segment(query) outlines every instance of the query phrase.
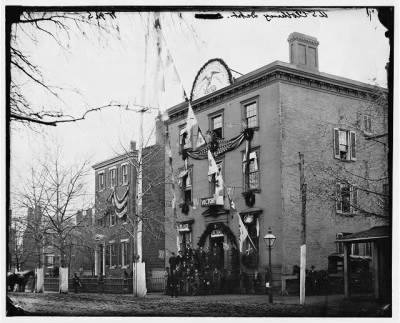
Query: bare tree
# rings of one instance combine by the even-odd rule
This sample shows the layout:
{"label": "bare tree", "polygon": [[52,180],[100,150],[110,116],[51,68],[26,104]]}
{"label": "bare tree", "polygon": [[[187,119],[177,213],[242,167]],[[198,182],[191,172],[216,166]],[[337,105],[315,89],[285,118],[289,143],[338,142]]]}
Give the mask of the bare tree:
{"label": "bare tree", "polygon": [[[60,107],[43,107],[33,106],[29,97],[24,92],[24,85],[30,83],[38,91],[43,91],[63,103],[62,92],[67,90],[57,85],[51,84],[47,81],[41,67],[35,64],[26,51],[26,40],[37,45],[39,37],[44,36],[50,37],[56,44],[67,51],[68,43],[72,33],[86,37],[87,27],[103,35],[118,34],[119,29],[115,12],[109,11],[93,12],[71,11],[38,11],[32,8],[14,7],[6,7],[6,42],[9,46],[6,55],[6,70],[10,72],[7,82],[7,100],[9,104],[9,117],[11,121],[16,121],[28,125],[38,124],[42,125],[55,126],[60,123],[73,122],[84,119],[88,113],[110,107],[121,107],[119,103],[109,102],[99,107],[90,107],[80,116],[71,116]],[[79,94],[79,90],[73,89],[75,93]]]}
{"label": "bare tree", "polygon": [[60,258],[60,265],[64,266],[68,263],[70,255],[68,251],[73,242],[73,232],[81,225],[76,220],[76,211],[82,208],[85,199],[86,191],[84,178],[88,173],[88,161],[83,162],[77,166],[64,166],[61,161],[61,157],[58,153],[53,159],[38,164],[32,171],[32,177],[24,187],[23,191],[16,195],[19,202],[20,206],[33,209],[35,210],[34,220],[26,218],[26,228],[35,241],[39,266],[41,263],[40,257],[43,247],[50,245],[59,251]]}
{"label": "bare tree", "polygon": [[[358,215],[377,218],[390,221],[390,212],[389,208],[391,196],[389,184],[388,155],[389,151],[388,142],[388,109],[387,92],[377,87],[371,98],[360,105],[356,115],[342,115],[341,123],[346,129],[350,129],[357,137],[357,160],[363,161],[355,166],[350,162],[333,162],[319,161],[318,157],[330,151],[331,147],[307,153],[309,157],[306,163],[307,198],[312,206],[313,200],[320,200],[328,202],[338,211],[344,208],[348,214]],[[332,136],[332,128],[322,120],[316,125],[323,141],[328,136]],[[371,120],[373,120],[374,126],[371,130]]]}

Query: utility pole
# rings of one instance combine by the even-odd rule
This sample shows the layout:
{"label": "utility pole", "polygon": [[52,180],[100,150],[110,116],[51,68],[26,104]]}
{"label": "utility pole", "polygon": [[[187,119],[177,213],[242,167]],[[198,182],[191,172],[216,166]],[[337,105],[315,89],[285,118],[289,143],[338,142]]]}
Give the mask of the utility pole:
{"label": "utility pole", "polygon": [[306,187],[304,175],[304,155],[299,152],[299,156],[300,160],[299,164],[300,178],[300,188],[301,210],[301,236],[300,257],[300,304],[303,305],[305,304],[305,294],[306,272]]}

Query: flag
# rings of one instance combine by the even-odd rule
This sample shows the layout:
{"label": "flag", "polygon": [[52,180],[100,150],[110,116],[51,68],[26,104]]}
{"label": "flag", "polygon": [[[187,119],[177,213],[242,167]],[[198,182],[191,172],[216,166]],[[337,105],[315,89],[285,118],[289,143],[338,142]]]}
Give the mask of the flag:
{"label": "flag", "polygon": [[258,169],[257,153],[255,152],[251,152],[249,158],[249,159],[254,161],[254,171],[257,171]]}
{"label": "flag", "polygon": [[223,196],[224,183],[222,175],[220,170],[219,170],[216,175],[215,196]]}
{"label": "flag", "polygon": [[242,252],[243,246],[244,241],[245,241],[248,236],[248,233],[246,228],[238,212],[237,211],[237,215],[239,220],[239,248],[240,252]]}
{"label": "flag", "polygon": [[179,235],[178,226],[177,229],[177,235],[176,239],[177,247],[177,251],[180,251],[180,242]]}
{"label": "flag", "polygon": [[186,125],[187,139],[189,143],[191,139],[191,132],[192,128],[198,124],[198,123],[193,110],[189,101],[188,109],[188,113],[186,123]]}
{"label": "flag", "polygon": [[232,210],[236,210],[236,208],[235,204],[233,200],[233,197],[234,187],[227,187],[227,194],[230,205],[230,207]]}
{"label": "flag", "polygon": [[219,170],[217,165],[209,149],[208,151],[208,157],[209,165],[208,176],[218,173]]}
{"label": "flag", "polygon": [[206,143],[205,139],[201,131],[200,127],[198,127],[198,131],[197,138],[196,148],[198,148]]}

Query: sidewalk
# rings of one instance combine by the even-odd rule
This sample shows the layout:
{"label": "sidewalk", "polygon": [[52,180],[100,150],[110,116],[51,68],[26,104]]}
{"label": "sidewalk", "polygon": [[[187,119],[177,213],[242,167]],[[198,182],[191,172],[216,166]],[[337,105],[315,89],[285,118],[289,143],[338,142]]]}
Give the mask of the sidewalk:
{"label": "sidewalk", "polygon": [[381,306],[376,301],[369,299],[345,299],[343,295],[315,296],[306,297],[306,306],[299,305],[299,298],[295,296],[274,296],[273,304],[268,303],[268,295],[251,295],[239,294],[195,296],[184,296],[173,298],[161,293],[150,293],[142,298],[136,297],[131,294],[117,294],[75,293],[62,294],[56,293],[9,293],[10,298],[18,304],[31,315],[90,316],[179,316],[211,316],[266,317],[367,317],[385,316],[380,310]]}
{"label": "sidewalk", "polygon": [[[178,296],[179,299],[190,301],[201,301],[207,302],[218,301],[225,301],[245,303],[261,304],[268,303],[268,294],[221,294],[219,295],[212,295],[190,296]],[[330,304],[334,303],[338,303],[344,300],[344,295],[330,295],[326,296],[306,296],[306,305],[318,304],[322,304],[326,303]],[[299,305],[299,296],[287,296],[273,295],[273,303],[280,304],[295,305]],[[162,293],[148,293],[145,298],[155,299],[172,298]]]}

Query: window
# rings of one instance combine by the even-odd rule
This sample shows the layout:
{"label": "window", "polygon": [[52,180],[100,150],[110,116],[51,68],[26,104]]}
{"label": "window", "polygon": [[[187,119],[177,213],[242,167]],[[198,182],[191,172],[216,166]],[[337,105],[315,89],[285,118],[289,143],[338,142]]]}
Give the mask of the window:
{"label": "window", "polygon": [[192,167],[189,167],[187,175],[183,178],[183,182],[184,198],[185,202],[192,202],[192,179],[193,181],[192,172]]}
{"label": "window", "polygon": [[357,212],[357,194],[358,196],[357,190],[355,187],[349,184],[345,183],[337,183],[336,186],[336,212],[339,213],[353,213]]}
{"label": "window", "polygon": [[354,256],[367,257],[371,257],[372,255],[372,247],[371,242],[361,242],[357,243],[352,243],[351,246],[351,255]]}
{"label": "window", "polygon": [[258,127],[258,118],[257,114],[258,106],[257,101],[253,101],[244,105],[244,115],[247,127],[249,128],[253,128]]}
{"label": "window", "polygon": [[[191,148],[192,146],[191,140],[189,140],[187,131],[186,126],[186,124],[182,124],[184,125],[179,126],[179,152],[182,152],[183,149]],[[191,139],[191,136],[190,137]]]}
{"label": "window", "polygon": [[121,264],[122,266],[126,266],[129,262],[128,255],[128,240],[121,240]]}
{"label": "window", "polygon": [[112,211],[110,214],[110,226],[114,226],[116,223],[116,216],[115,212]]}
{"label": "window", "polygon": [[260,189],[260,182],[259,161],[259,151],[254,151],[249,154],[248,174],[246,176],[246,154],[244,154],[243,159],[243,171],[244,181],[243,179],[245,190],[255,190]]}
{"label": "window", "polygon": [[384,210],[385,212],[389,212],[390,194],[390,188],[389,184],[385,183],[384,185],[383,183],[383,192],[384,196],[383,198],[384,206]]}
{"label": "window", "polygon": [[122,180],[122,184],[125,185],[129,184],[128,183],[128,164],[125,164],[121,165]]}
{"label": "window", "polygon": [[218,139],[222,139],[223,137],[223,116],[222,114],[218,114],[211,117],[210,121],[210,128],[213,135]]}
{"label": "window", "polygon": [[343,130],[338,128],[334,128],[334,154],[335,158],[342,160],[356,160],[356,135],[354,131]]}
{"label": "window", "polygon": [[104,172],[102,172],[98,174],[98,187],[100,191],[105,189],[105,176]]}
{"label": "window", "polygon": [[109,248],[110,266],[114,266],[117,265],[117,258],[116,245],[114,241],[113,241],[111,242],[110,243]]}
{"label": "window", "polygon": [[47,255],[46,258],[46,265],[49,266],[53,266],[54,264],[54,255]]}
{"label": "window", "polygon": [[192,245],[192,243],[191,239],[192,239],[190,226],[187,226],[190,228],[187,230],[180,230],[178,240],[179,238],[179,245],[180,251],[182,251],[184,253],[187,247]]}
{"label": "window", "polygon": [[110,171],[110,183],[111,187],[115,187],[116,185],[116,168],[114,167],[115,168],[111,168]]}
{"label": "window", "polygon": [[[343,242],[337,241],[336,242],[336,252],[340,254],[343,254],[344,252],[344,246]],[[336,234],[336,240],[340,240],[344,238],[346,236],[351,234],[352,233],[341,232]]]}
{"label": "window", "polygon": [[371,116],[369,115],[362,115],[362,128],[365,133],[372,134],[372,127]]}
{"label": "window", "polygon": [[183,198],[185,202],[190,203],[192,202],[192,192],[193,172],[193,167],[191,166],[192,167],[188,167],[187,173],[185,170],[181,170],[181,171],[179,175],[179,184],[182,190],[183,194]]}

